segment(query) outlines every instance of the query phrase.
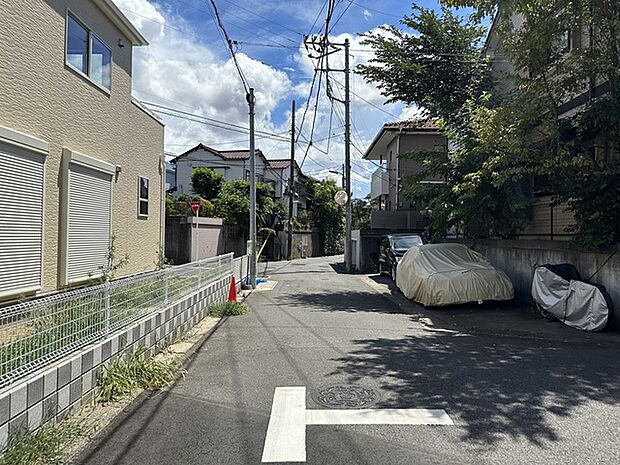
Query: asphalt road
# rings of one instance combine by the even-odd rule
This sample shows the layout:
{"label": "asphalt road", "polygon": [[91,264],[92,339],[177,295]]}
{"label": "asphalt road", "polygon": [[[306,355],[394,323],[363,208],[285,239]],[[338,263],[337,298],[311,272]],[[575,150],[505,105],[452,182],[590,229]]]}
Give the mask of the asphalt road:
{"label": "asphalt road", "polygon": [[311,259],[271,265],[267,272],[278,284],[274,290],[252,293],[247,302],[252,310],[246,315],[228,319],[204,342],[192,360],[187,376],[168,392],[143,397],[115,420],[79,461],[91,465],[116,464],[198,464],[221,465],[260,464],[276,387],[306,386],[306,408],[322,409],[313,398],[320,389],[334,384],[354,384],[374,389],[380,395],[374,409],[444,409],[454,422],[454,426],[330,425],[307,426],[306,435],[307,464],[323,465],[364,464],[620,464],[620,348],[429,330],[357,276],[335,273],[330,259]]}

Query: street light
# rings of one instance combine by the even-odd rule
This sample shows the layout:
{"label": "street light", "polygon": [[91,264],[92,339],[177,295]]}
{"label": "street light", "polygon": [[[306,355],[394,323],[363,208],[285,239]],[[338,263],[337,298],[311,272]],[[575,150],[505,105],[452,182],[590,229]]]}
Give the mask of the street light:
{"label": "street light", "polygon": [[345,175],[343,171],[332,170],[328,170],[329,173],[334,174],[341,175],[342,177],[342,188],[345,189],[346,187],[346,182]]}

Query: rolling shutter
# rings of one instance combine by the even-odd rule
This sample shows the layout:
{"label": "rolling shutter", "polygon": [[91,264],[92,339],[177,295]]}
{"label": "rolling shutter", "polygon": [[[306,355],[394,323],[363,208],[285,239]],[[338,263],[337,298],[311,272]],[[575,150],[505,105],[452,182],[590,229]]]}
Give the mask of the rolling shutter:
{"label": "rolling shutter", "polygon": [[80,281],[101,275],[103,268],[106,264],[108,251],[110,243],[112,189],[112,175],[74,163],[69,163],[69,192],[67,236],[67,279],[68,283]]}
{"label": "rolling shutter", "polygon": [[21,148],[0,142],[0,168],[2,172],[2,179],[0,183],[0,297],[35,291],[41,289],[42,271],[43,207],[44,167],[45,156]]}

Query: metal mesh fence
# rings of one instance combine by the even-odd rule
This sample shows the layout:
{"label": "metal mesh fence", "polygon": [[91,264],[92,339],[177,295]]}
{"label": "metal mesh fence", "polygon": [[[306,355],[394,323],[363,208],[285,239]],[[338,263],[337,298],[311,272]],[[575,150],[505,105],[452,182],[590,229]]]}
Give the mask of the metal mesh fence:
{"label": "metal mesh fence", "polygon": [[162,309],[234,272],[233,253],[201,261],[141,274],[14,305],[0,310],[0,388],[4,387],[42,367],[76,350],[105,337],[111,333],[151,313]]}

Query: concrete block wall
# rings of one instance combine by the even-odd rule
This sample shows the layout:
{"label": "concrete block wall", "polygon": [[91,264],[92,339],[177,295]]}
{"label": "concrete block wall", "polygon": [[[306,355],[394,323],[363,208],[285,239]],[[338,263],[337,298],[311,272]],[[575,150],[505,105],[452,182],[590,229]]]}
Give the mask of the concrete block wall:
{"label": "concrete block wall", "polygon": [[587,280],[596,272],[592,282],[605,286],[617,309],[620,305],[620,253],[612,250],[603,253],[579,250],[569,242],[561,241],[505,240],[481,240],[477,241],[462,240],[460,241],[473,248],[484,255],[494,266],[504,271],[511,279],[515,288],[515,293],[517,300],[531,304],[531,284],[534,270],[537,265],[569,263],[575,265],[583,279]]}
{"label": "concrete block wall", "polygon": [[21,430],[35,431],[47,422],[64,418],[92,400],[97,393],[97,380],[103,368],[112,362],[118,357],[139,347],[155,349],[181,335],[207,316],[209,307],[226,299],[231,280],[229,276],[177,302],[165,309],[154,313],[94,344],[4,389],[0,394],[0,451],[4,449],[10,436]]}

